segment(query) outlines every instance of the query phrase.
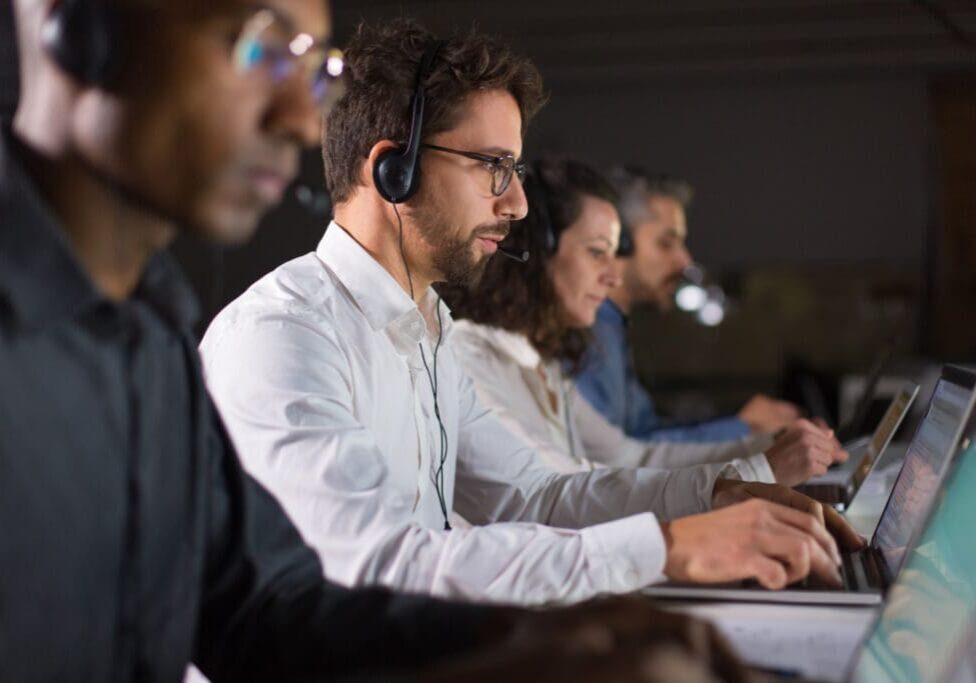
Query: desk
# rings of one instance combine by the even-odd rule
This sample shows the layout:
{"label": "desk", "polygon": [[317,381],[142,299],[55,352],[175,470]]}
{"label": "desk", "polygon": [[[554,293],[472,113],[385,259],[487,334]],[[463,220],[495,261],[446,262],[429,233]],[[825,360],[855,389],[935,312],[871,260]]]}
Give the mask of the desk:
{"label": "desk", "polygon": [[[867,634],[876,616],[876,607],[848,607],[669,600],[661,603],[664,608],[696,616],[712,622],[730,641],[746,662],[763,668],[780,670],[799,671],[803,676],[825,681],[842,681],[854,653]],[[856,496],[846,515],[858,532],[870,537],[884,508],[907,450],[907,443],[891,444]]]}

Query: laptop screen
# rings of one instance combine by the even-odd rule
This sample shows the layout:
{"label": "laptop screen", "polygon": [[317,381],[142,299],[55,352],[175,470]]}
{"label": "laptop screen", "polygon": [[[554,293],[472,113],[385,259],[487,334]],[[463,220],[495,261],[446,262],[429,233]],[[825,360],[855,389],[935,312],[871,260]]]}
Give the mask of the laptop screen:
{"label": "laptop screen", "polygon": [[853,482],[855,489],[861,485],[869,472],[874,461],[884,450],[904,418],[918,391],[917,385],[908,385],[901,389],[892,401],[867,446],[864,457],[853,476]]}
{"label": "laptop screen", "polygon": [[926,414],[908,448],[903,465],[886,507],[879,521],[872,543],[881,553],[893,576],[900,566],[907,548],[914,534],[920,527],[935,495],[953,447],[968,416],[972,395],[972,386],[950,380],[952,368],[947,368],[937,385]]}
{"label": "laptop screen", "polygon": [[891,590],[882,612],[854,664],[854,681],[944,681],[964,663],[959,658],[968,651],[971,625],[976,614],[976,550],[972,530],[976,514],[976,447],[972,444],[960,458],[940,503],[936,508],[916,546],[907,556],[905,566]]}

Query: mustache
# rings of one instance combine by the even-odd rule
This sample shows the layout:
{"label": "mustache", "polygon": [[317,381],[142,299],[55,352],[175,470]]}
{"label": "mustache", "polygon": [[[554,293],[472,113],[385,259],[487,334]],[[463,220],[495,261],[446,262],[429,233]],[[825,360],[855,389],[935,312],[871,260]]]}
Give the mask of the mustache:
{"label": "mustache", "polygon": [[496,223],[479,226],[472,233],[472,240],[480,237],[487,236],[498,237],[501,239],[506,239],[510,232],[510,221],[501,221]]}

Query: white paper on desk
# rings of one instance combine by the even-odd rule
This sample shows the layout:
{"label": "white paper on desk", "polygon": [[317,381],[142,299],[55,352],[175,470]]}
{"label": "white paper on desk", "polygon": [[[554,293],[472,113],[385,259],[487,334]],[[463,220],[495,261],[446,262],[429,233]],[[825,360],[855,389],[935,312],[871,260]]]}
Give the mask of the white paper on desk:
{"label": "white paper on desk", "polygon": [[826,681],[842,681],[854,654],[874,620],[875,612],[873,608],[830,607],[736,603],[682,603],[677,610],[709,620],[723,633],[744,660],[752,665],[768,669],[796,671],[804,676]]}

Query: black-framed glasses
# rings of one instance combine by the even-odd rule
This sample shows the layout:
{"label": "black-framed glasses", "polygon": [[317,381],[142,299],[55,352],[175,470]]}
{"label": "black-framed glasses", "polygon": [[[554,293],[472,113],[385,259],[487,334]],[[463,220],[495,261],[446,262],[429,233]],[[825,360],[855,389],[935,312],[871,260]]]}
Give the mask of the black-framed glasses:
{"label": "black-framed glasses", "polygon": [[341,91],[339,86],[344,68],[343,54],[340,50],[329,45],[327,41],[317,40],[307,33],[297,33],[271,9],[258,9],[245,23],[233,46],[233,59],[238,70],[245,74],[263,68],[275,84],[285,81],[300,68],[316,105],[324,111],[336,100]]}
{"label": "black-framed glasses", "polygon": [[524,182],[526,168],[524,163],[515,159],[511,154],[501,155],[493,155],[476,152],[453,149],[433,144],[423,143],[421,147],[457,155],[484,163],[489,166],[492,182],[491,189],[493,196],[501,196],[510,185],[513,175],[517,175],[520,182]]}

